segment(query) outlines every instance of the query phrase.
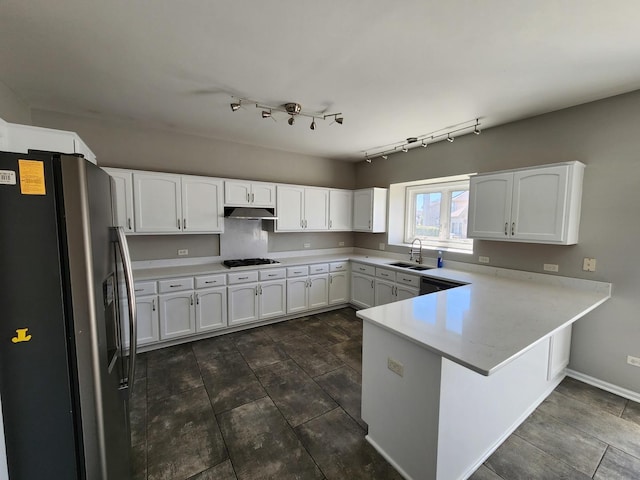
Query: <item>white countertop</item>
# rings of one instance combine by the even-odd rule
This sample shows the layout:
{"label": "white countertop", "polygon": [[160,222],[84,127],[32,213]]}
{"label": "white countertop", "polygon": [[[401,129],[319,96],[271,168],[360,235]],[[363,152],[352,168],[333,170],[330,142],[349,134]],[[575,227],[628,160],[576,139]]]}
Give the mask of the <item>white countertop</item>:
{"label": "white countertop", "polygon": [[490,375],[544,339],[578,319],[611,297],[611,284],[556,276],[490,269],[486,273],[466,272],[444,268],[425,272],[430,275],[470,283],[463,286],[381,306],[358,311],[357,315],[366,321],[376,324],[483,375]]}

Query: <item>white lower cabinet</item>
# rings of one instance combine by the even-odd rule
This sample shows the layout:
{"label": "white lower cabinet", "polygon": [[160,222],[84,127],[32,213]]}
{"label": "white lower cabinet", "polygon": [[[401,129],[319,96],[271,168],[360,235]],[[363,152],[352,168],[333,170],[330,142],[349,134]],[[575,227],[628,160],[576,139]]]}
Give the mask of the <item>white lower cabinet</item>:
{"label": "white lower cabinet", "polygon": [[191,290],[159,295],[160,319],[160,339],[163,340],[193,334],[196,330],[195,325],[194,292]]}
{"label": "white lower cabinet", "polygon": [[329,305],[341,304],[349,302],[349,271],[339,271],[329,273],[329,296],[328,301]]}
{"label": "white lower cabinet", "polygon": [[287,314],[306,311],[308,309],[307,304],[308,277],[300,277],[302,278],[287,279]]}
{"label": "white lower cabinet", "polygon": [[329,278],[328,274],[324,274],[320,275],[309,276],[308,301],[308,308],[313,309],[320,308],[328,305]]}
{"label": "white lower cabinet", "polygon": [[351,302],[358,307],[367,308],[375,306],[375,281],[373,277],[352,271],[351,276]]}
{"label": "white lower cabinet", "polygon": [[396,300],[398,301],[413,298],[419,295],[419,288],[412,287],[406,286],[400,284],[396,284]]}
{"label": "white lower cabinet", "polygon": [[382,305],[394,302],[397,300],[395,293],[396,286],[395,282],[391,281],[376,279],[375,282],[375,306]]}
{"label": "white lower cabinet", "polygon": [[[288,269],[287,292],[287,314],[295,313],[324,307],[329,304],[329,265],[327,264],[318,264],[302,267],[291,267]],[[319,273],[315,275],[307,275],[310,273]]]}
{"label": "white lower cabinet", "polygon": [[[284,279],[286,274],[284,269],[270,269],[270,270],[236,273],[229,275],[229,283],[233,283],[227,288],[228,300],[228,322],[230,326],[286,315],[286,280]],[[259,278],[276,278],[273,280],[256,282]],[[245,281],[249,283],[235,283]]]}
{"label": "white lower cabinet", "polygon": [[[155,294],[150,296],[136,296],[137,328],[137,347],[156,342],[159,340],[158,311],[157,304],[158,300]],[[127,304],[122,304],[122,313],[126,319],[123,323],[124,347],[129,349],[130,343],[129,326]]]}
{"label": "white lower cabinet", "polygon": [[201,332],[218,329],[227,326],[227,287],[212,288],[196,290],[195,295],[196,300],[195,307],[196,332]]}
{"label": "white lower cabinet", "polygon": [[391,270],[382,268],[376,268],[375,293],[375,306],[382,305],[415,297],[419,295],[419,277],[414,275],[409,275]]}

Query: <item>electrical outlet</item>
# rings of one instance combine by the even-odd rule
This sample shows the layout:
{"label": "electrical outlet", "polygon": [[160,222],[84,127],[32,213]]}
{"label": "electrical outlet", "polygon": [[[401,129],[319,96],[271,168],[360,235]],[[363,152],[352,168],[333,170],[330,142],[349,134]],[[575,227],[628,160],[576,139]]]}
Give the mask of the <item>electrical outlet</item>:
{"label": "electrical outlet", "polygon": [[401,377],[403,377],[404,372],[404,368],[403,364],[396,360],[391,358],[392,357],[388,357],[388,369],[395,373]]}
{"label": "electrical outlet", "polygon": [[490,257],[486,256],[479,256],[478,259],[479,263],[481,263],[488,264],[490,261]]}
{"label": "electrical outlet", "polygon": [[311,244],[309,243],[304,243],[303,246],[305,248],[310,248]]}
{"label": "electrical outlet", "polygon": [[344,241],[340,241],[339,243],[338,241],[338,246],[342,247],[346,244],[345,243]]}
{"label": "electrical outlet", "polygon": [[188,253],[188,249],[179,249],[177,252],[178,256],[187,256],[189,252]]}
{"label": "electrical outlet", "polygon": [[385,250],[385,243],[379,243],[379,250]]}
{"label": "electrical outlet", "polygon": [[594,272],[596,271],[596,259],[594,258],[584,258],[583,263],[583,271]]}
{"label": "electrical outlet", "polygon": [[559,268],[557,264],[545,264],[544,263],[543,268],[545,271],[554,272],[558,272],[559,270]]}
{"label": "electrical outlet", "polygon": [[640,367],[640,359],[639,357],[629,356],[627,358],[627,363],[630,365],[637,366],[635,367]]}

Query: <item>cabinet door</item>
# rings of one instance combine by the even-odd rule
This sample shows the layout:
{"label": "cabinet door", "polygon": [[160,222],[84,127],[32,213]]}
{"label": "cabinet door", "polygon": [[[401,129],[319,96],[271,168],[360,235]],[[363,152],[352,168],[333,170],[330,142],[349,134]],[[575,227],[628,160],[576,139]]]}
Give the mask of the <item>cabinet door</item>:
{"label": "cabinet door", "polygon": [[549,351],[549,358],[547,379],[552,380],[562,373],[569,363],[572,331],[572,324],[555,333],[549,340],[550,344]]}
{"label": "cabinet door", "polygon": [[374,278],[369,276],[363,275],[356,273],[351,273],[351,300],[354,305],[361,307],[368,308],[374,306],[375,299],[374,294]]}
{"label": "cabinet door", "polygon": [[308,298],[308,305],[309,309],[321,308],[328,305],[329,279],[328,273],[323,275],[315,275],[309,277]]}
{"label": "cabinet door", "polygon": [[195,308],[196,326],[196,332],[200,332],[222,328],[227,326],[227,291],[226,287],[219,287],[215,288],[198,290],[195,292],[196,304]]}
{"label": "cabinet door", "polygon": [[567,208],[568,174],[569,166],[565,165],[534,169],[530,171],[514,172],[513,194],[511,220],[510,228],[514,239],[532,241],[559,242],[564,240],[565,224],[567,220]]}
{"label": "cabinet door", "polygon": [[394,282],[383,280],[375,279],[375,306],[387,304],[396,301],[395,290],[396,286]]}
{"label": "cabinet door", "polygon": [[231,206],[245,206],[250,204],[251,196],[251,182],[245,182],[226,180],[224,183],[224,204]]}
{"label": "cabinet door", "polygon": [[287,280],[287,313],[292,313],[306,311],[308,308],[307,294],[308,288],[308,277],[301,277]]}
{"label": "cabinet door", "polygon": [[504,174],[487,175],[472,177],[470,181],[468,227],[467,237],[471,238],[504,239],[509,238],[512,199],[513,173],[502,173]]}
{"label": "cabinet door", "polygon": [[245,284],[229,286],[227,291],[228,297],[228,320],[229,326],[251,322],[259,320],[258,295],[258,287],[256,283]]}
{"label": "cabinet door", "polygon": [[251,188],[251,202],[253,206],[260,207],[267,207],[272,208],[276,206],[276,187],[274,184],[262,183],[252,183]]}
{"label": "cabinet door", "polygon": [[264,282],[259,285],[259,311],[261,319],[282,316],[286,314],[286,280],[278,280],[276,281]]}
{"label": "cabinet door", "polygon": [[277,186],[277,212],[278,220],[276,220],[276,231],[303,231],[304,197],[304,187]]}
{"label": "cabinet door", "polygon": [[398,301],[416,297],[419,293],[419,289],[417,288],[405,286],[401,284],[396,284],[396,296],[395,300]]}
{"label": "cabinet door", "polygon": [[370,188],[363,190],[354,191],[353,198],[353,231],[371,231],[372,227],[373,195],[373,192]]}
{"label": "cabinet door", "polygon": [[304,209],[304,229],[312,231],[327,231],[329,228],[329,190],[324,188],[305,188]]}
{"label": "cabinet door", "polygon": [[163,340],[187,335],[195,333],[195,320],[194,297],[193,291],[183,291],[170,294],[159,295],[160,319],[160,338]]}
{"label": "cabinet door", "polygon": [[219,233],[223,232],[223,223],[222,184],[220,180],[205,177],[191,176],[185,176],[182,176],[182,204],[183,232],[198,233]]}
{"label": "cabinet door", "polygon": [[352,229],[353,196],[353,192],[346,190],[330,190],[329,197],[329,230],[340,231],[351,231]]}
{"label": "cabinet door", "polygon": [[338,272],[329,274],[329,304],[331,305],[344,303],[348,303],[349,299],[349,291],[348,272]]}
{"label": "cabinet door", "polygon": [[181,179],[179,175],[147,173],[133,173],[134,191],[135,227],[136,232],[158,233],[163,232],[182,232]]}
{"label": "cabinet door", "polygon": [[[136,302],[138,346],[156,342],[159,340],[159,329],[157,301],[157,296],[150,296],[136,297]],[[127,349],[130,344],[128,316],[127,306],[124,305],[122,317],[124,319],[123,324],[124,345]]]}
{"label": "cabinet door", "polygon": [[124,228],[125,232],[134,232],[133,218],[134,214],[133,207],[133,181],[132,172],[128,170],[120,169],[102,168],[113,178],[113,185],[115,189],[112,193],[114,226],[120,226]]}

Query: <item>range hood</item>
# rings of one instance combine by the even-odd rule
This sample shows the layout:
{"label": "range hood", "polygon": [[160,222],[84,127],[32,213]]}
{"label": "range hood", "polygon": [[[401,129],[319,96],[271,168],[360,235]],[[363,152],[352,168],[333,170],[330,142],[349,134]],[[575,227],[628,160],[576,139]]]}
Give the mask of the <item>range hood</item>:
{"label": "range hood", "polygon": [[251,220],[276,220],[277,218],[274,213],[274,209],[264,208],[238,207],[225,207],[224,211],[227,218]]}

